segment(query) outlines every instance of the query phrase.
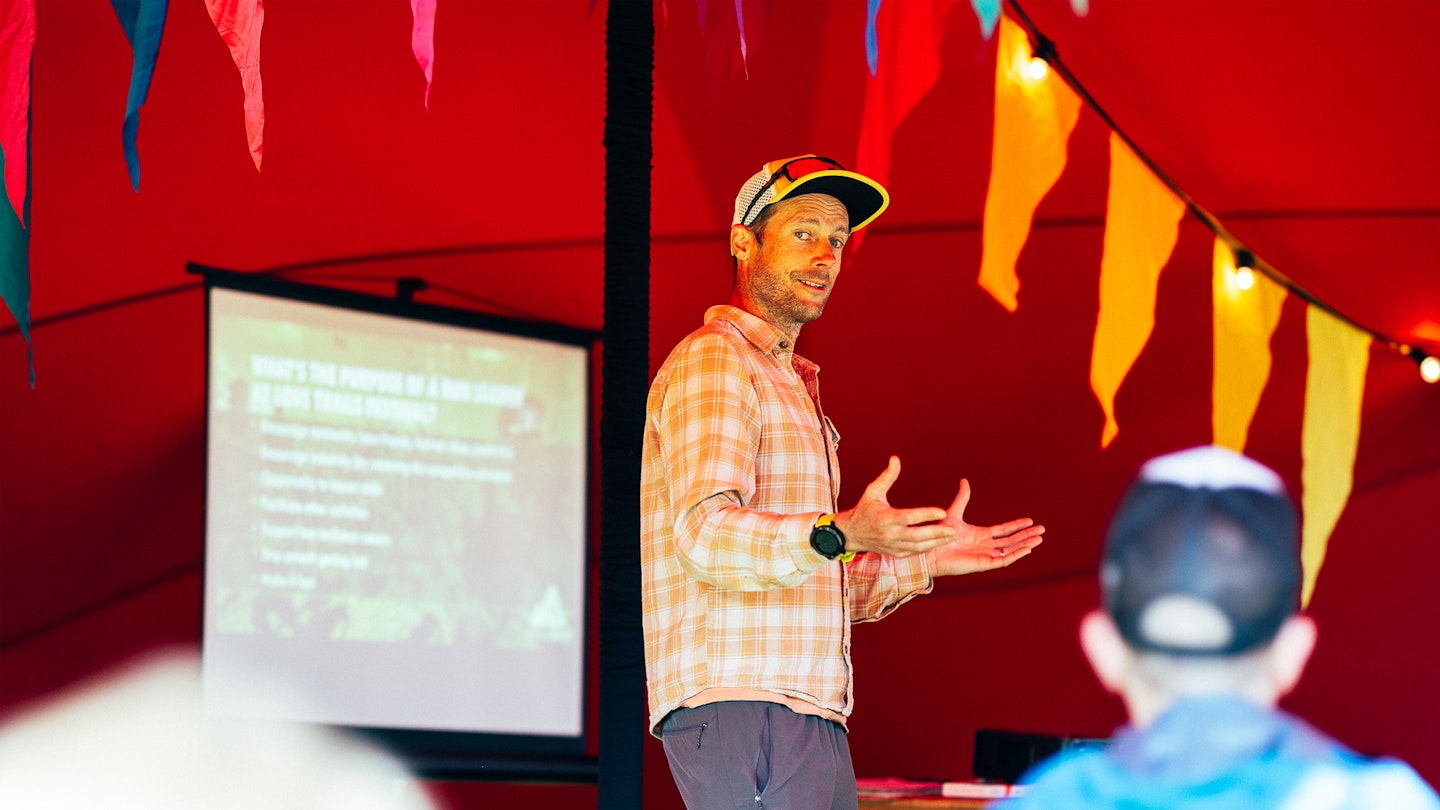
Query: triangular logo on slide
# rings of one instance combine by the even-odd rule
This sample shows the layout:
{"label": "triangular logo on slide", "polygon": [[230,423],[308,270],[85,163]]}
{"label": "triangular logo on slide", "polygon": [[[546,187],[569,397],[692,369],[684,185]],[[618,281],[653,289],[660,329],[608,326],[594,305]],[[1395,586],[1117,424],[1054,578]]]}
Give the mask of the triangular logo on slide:
{"label": "triangular logo on slide", "polygon": [[532,612],[530,619],[530,626],[536,638],[542,641],[559,642],[569,642],[573,637],[568,616],[558,589],[552,582]]}

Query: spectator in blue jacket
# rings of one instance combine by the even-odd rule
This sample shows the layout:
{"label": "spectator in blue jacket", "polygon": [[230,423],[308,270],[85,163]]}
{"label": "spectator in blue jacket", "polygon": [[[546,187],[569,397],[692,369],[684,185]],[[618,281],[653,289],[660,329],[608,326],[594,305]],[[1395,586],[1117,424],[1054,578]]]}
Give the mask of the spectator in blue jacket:
{"label": "spectator in blue jacket", "polygon": [[1440,809],[1440,798],[1409,766],[1395,759],[1365,759],[1275,706],[1298,682],[1316,641],[1314,620],[1299,612],[1301,574],[1296,513],[1278,474],[1245,456],[1217,447],[1202,447],[1158,457],[1144,465],[1119,506],[1107,535],[1100,580],[1104,606],[1081,620],[1081,645],[1102,686],[1123,698],[1131,721],[1104,748],[1061,753],[1023,778],[1025,794],[1001,804],[1006,810],[1099,808],[1241,810]]}

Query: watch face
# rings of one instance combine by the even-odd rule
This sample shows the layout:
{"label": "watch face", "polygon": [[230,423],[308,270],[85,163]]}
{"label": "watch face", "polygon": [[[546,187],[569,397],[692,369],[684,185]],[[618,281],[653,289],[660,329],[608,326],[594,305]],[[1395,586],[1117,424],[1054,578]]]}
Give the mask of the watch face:
{"label": "watch face", "polygon": [[821,555],[832,559],[839,555],[844,549],[843,535],[832,526],[827,525],[813,528],[811,535],[811,545]]}

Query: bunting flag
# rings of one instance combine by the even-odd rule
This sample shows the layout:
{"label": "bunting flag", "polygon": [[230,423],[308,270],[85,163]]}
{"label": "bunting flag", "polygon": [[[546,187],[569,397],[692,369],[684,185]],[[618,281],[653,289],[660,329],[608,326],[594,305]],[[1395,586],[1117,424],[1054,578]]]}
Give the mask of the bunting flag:
{"label": "bunting flag", "polygon": [[937,82],[941,69],[940,46],[946,20],[956,0],[931,0],[882,3],[878,0],[870,0],[870,16],[867,22],[867,56],[871,73],[866,86],[857,154],[856,169],[884,185],[888,180],[893,136],[900,123]]}
{"label": "bunting flag", "polygon": [[263,0],[205,0],[210,17],[239,70],[244,94],[244,113],[248,147],[257,172],[261,168],[263,143],[264,111],[260,65],[261,36],[264,18]]}
{"label": "bunting flag", "polygon": [[746,37],[745,18],[743,7],[743,0],[733,0],[738,34],[738,41],[741,57],[742,68],[745,76],[748,81],[748,46]]}
{"label": "bunting flag", "polygon": [[168,8],[168,0],[110,0],[133,53],[132,73],[122,131],[122,139],[127,167],[133,190],[138,193],[139,181],[139,163],[137,141],[140,108],[146,99],[158,56]]}
{"label": "bunting flag", "polygon": [[771,0],[749,0],[750,11],[746,13],[743,0],[733,0],[733,7],[721,2],[710,3],[705,0],[695,0],[701,34],[705,44],[706,60],[702,82],[701,105],[702,115],[714,106],[729,81],[742,74],[748,81],[748,37],[761,38],[768,23]]}
{"label": "bunting flag", "polygon": [[[35,385],[33,346],[31,342],[30,293],[30,282],[28,266],[28,251],[29,231],[25,226],[28,222],[28,200],[22,206],[21,218],[0,213],[0,295],[16,321],[19,332],[27,342],[31,388]],[[8,157],[0,157],[7,168],[10,162]]]}
{"label": "bunting flag", "polygon": [[1304,577],[1301,606],[1308,605],[1324,558],[1329,538],[1351,494],[1360,427],[1362,401],[1371,337],[1312,304],[1307,310],[1307,332],[1309,355],[1302,433],[1302,538],[1301,559]]}
{"label": "bunting flag", "polygon": [[979,21],[982,35],[987,41],[993,36],[1001,11],[1001,0],[971,0],[971,5]]}
{"label": "bunting flag", "polygon": [[1250,424],[1271,371],[1270,341],[1277,326],[1287,293],[1284,288],[1262,275],[1251,272],[1249,289],[1244,289],[1238,284],[1233,250],[1223,239],[1214,240],[1212,296],[1213,300],[1213,370],[1212,429],[1213,443],[1243,453]]}
{"label": "bunting flag", "polygon": [[982,260],[978,283],[1011,313],[1017,309],[1019,281],[1014,267],[1029,234],[1035,208],[1062,174],[1067,159],[1066,146],[1078,119],[1081,100],[1055,71],[1048,70],[1038,79],[1031,72],[1031,50],[1024,30],[1009,17],[1000,17],[996,71],[994,127],[991,169],[984,214]]}
{"label": "bunting flag", "polygon": [[1114,412],[1115,395],[1152,332],[1158,279],[1173,250],[1178,237],[1178,223],[1186,207],[1127,146],[1117,133],[1110,136],[1110,179],[1100,278],[1100,303],[1092,355],[1091,386],[1106,416],[1100,446],[1107,447],[1120,430]]}
{"label": "bunting flag", "polygon": [[24,228],[29,226],[24,213],[28,186],[28,136],[31,64],[35,35],[35,0],[8,0],[0,5],[4,15],[0,19],[0,150],[5,158],[4,186],[11,208]]}
{"label": "bunting flag", "polygon": [[871,78],[878,74],[878,15],[882,0],[867,0],[867,6],[865,36],[865,48],[868,68]]}
{"label": "bunting flag", "polygon": [[426,87],[424,97],[424,106],[428,113],[428,99],[433,79],[434,43],[434,29],[437,0],[411,0],[413,18],[412,37],[412,51],[426,79]]}
{"label": "bunting flag", "polygon": [[7,204],[12,212],[11,216],[0,212],[0,275],[0,298],[15,319],[19,332],[26,341],[32,389],[35,383],[30,311],[30,282],[28,262],[29,178],[28,129],[30,98],[30,79],[35,29],[35,0],[15,0],[0,5],[0,88],[0,166],[4,172]]}

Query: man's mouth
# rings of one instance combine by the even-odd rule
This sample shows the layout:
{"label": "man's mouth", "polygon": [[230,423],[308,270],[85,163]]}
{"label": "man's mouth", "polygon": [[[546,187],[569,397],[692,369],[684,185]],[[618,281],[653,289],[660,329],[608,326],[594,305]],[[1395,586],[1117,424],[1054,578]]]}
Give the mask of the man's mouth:
{"label": "man's mouth", "polygon": [[803,279],[797,279],[799,283],[805,286],[818,291],[825,291],[827,288],[827,283],[820,281],[815,281]]}

